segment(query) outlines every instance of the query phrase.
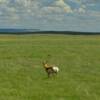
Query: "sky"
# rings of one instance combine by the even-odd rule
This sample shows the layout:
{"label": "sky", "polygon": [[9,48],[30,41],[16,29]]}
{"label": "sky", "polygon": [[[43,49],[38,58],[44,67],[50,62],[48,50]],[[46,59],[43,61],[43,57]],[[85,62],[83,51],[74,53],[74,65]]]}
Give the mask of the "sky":
{"label": "sky", "polygon": [[100,32],[100,0],[0,0],[0,28],[8,28],[33,29],[39,29],[45,31],[76,31],[95,32]]}

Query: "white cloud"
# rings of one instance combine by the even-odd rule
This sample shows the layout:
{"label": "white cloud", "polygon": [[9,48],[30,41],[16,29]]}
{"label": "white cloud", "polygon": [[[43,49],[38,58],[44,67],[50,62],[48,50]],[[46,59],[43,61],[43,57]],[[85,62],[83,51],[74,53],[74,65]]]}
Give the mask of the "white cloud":
{"label": "white cloud", "polygon": [[10,1],[4,0],[0,0],[0,5],[2,3],[6,3]]}
{"label": "white cloud", "polygon": [[65,0],[57,0],[55,3],[56,7],[57,6],[65,7],[67,4],[63,1]]}
{"label": "white cloud", "polygon": [[37,17],[41,10],[40,7],[40,3],[42,3],[38,1],[40,0],[17,0],[17,3],[21,6],[17,7],[18,11],[21,10],[21,11],[29,16],[34,15],[36,16],[37,14]]}
{"label": "white cloud", "polygon": [[59,7],[64,10],[64,11],[68,13],[72,13],[72,9],[71,8],[68,4],[63,1],[65,0],[57,0],[57,1],[53,3],[53,5]]}
{"label": "white cloud", "polygon": [[[71,19],[70,21],[74,22],[75,20],[72,21],[71,17],[74,17],[70,15],[74,14],[76,16],[73,16],[78,18],[80,16],[84,16],[82,15],[88,16],[86,15],[87,9],[87,7],[89,3],[87,4],[86,4],[82,2],[83,0],[51,0],[53,1],[48,3],[47,2],[45,3],[46,0],[13,0],[13,3],[12,5],[11,2],[12,0],[0,0],[0,20],[7,22],[12,23],[15,25],[17,23],[23,24],[23,25],[25,24],[26,26],[31,24],[32,25],[34,25],[35,22],[44,21],[42,22],[48,23],[50,22],[54,24],[55,23],[62,23],[62,26],[65,21],[68,22],[68,16],[66,15],[69,15],[69,19]],[[100,13],[99,12],[95,12],[89,11],[89,14],[87,15],[91,16],[100,17]],[[74,3],[77,3],[75,6],[73,6]],[[91,6],[93,6],[93,3],[90,3]],[[72,1],[71,2],[70,4],[69,2]],[[86,0],[83,1],[85,2]],[[72,3],[73,4],[72,5],[71,4]],[[75,2],[73,3],[72,2]]]}
{"label": "white cloud", "polygon": [[75,3],[80,4],[82,3],[81,0],[68,0]]}
{"label": "white cloud", "polygon": [[80,13],[85,13],[85,9],[83,8],[79,8],[78,11]]}
{"label": "white cloud", "polygon": [[86,7],[87,9],[86,5],[80,5],[80,7],[79,8],[75,8],[74,11],[74,13],[82,13],[83,14],[84,12],[84,15],[87,11]]}
{"label": "white cloud", "polygon": [[[55,0],[50,4],[47,6],[44,4],[42,6],[42,0],[41,1],[39,0],[15,0],[14,3],[15,4],[10,7],[9,4],[11,3],[10,0],[0,0],[0,3],[3,3],[3,8],[5,8],[5,11],[3,13],[5,13],[5,15],[8,15],[9,13],[10,16],[15,15],[17,15],[18,18],[18,15],[20,20],[20,16],[21,17],[25,18],[23,17],[37,16],[37,18],[41,18],[45,16],[46,15],[52,16],[50,15],[55,15],[57,14],[58,16],[62,14],[70,13],[74,13],[72,12],[74,11],[68,3],[63,0]],[[75,11],[82,13],[86,12],[85,11],[85,6],[80,7],[78,10]],[[78,0],[75,1],[79,2]],[[2,13],[2,11],[0,12]],[[18,19],[17,17],[16,19]]]}
{"label": "white cloud", "polygon": [[91,16],[100,18],[100,12],[96,11],[90,11],[89,9],[88,14],[88,16]]}
{"label": "white cloud", "polygon": [[63,1],[65,0],[57,0],[55,1],[51,4],[48,6],[44,6],[41,11],[42,12],[48,14],[46,13],[50,14],[48,13],[55,14],[59,14],[68,13],[72,13],[73,12],[71,8],[68,4]]}
{"label": "white cloud", "polygon": [[17,22],[16,21],[20,20],[19,19],[19,15],[16,13],[17,11],[16,7],[8,5],[10,4],[10,0],[0,0],[0,20],[4,21],[4,23],[8,23],[6,22],[11,23],[13,22],[13,24]]}

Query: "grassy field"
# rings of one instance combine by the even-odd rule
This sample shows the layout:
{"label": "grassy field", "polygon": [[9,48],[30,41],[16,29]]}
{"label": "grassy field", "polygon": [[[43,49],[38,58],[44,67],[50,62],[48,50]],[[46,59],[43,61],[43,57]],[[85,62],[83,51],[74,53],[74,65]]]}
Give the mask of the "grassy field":
{"label": "grassy field", "polygon": [[[71,35],[41,35],[37,34],[39,35],[0,35],[0,100],[100,100],[100,36],[83,36],[75,35],[77,36]],[[55,77],[50,78],[48,79],[46,74],[42,66],[42,61],[44,60],[49,60],[50,63],[59,66],[60,70],[59,74]],[[47,56],[48,54],[52,56],[48,57]]]}

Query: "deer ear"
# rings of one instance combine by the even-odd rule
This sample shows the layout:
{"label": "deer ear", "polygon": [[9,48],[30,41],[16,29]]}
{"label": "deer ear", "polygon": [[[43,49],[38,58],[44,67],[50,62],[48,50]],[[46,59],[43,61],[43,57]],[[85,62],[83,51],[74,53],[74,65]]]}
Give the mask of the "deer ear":
{"label": "deer ear", "polygon": [[45,60],[41,63],[46,64],[49,62],[46,60]]}

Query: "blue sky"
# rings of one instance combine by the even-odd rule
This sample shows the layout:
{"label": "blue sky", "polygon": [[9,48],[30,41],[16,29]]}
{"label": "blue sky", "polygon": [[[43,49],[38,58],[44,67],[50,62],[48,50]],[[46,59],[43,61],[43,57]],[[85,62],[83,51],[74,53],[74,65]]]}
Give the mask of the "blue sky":
{"label": "blue sky", "polygon": [[81,31],[100,32],[100,0],[0,0],[0,28],[26,28],[46,30],[69,31]]}

